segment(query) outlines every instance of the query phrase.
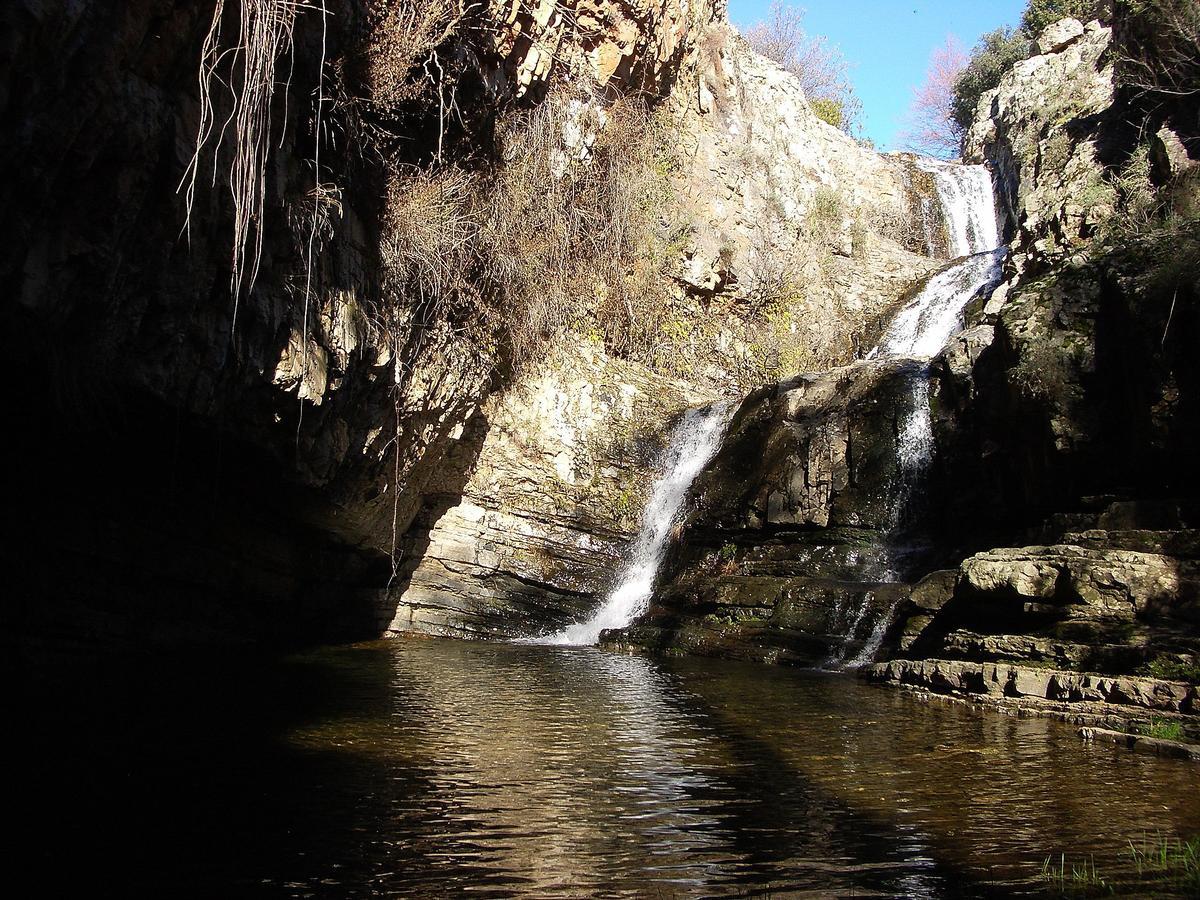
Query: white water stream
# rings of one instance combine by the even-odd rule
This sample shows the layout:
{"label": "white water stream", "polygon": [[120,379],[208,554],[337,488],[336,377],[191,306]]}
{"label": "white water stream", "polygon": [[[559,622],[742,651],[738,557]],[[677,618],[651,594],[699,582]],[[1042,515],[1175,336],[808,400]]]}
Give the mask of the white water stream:
{"label": "white water stream", "polygon": [[[962,311],[968,302],[998,282],[1005,251],[996,248],[999,242],[990,175],[984,167],[922,161],[919,165],[933,176],[942,202],[952,254],[962,258],[929,280],[921,292],[900,312],[870,357],[927,359],[937,354],[960,327]],[[618,573],[617,582],[593,616],[537,641],[565,645],[590,645],[596,643],[602,630],[626,627],[645,612],[674,527],[680,521],[689,488],[720,446],[731,413],[726,403],[688,411],[674,431],[628,559]],[[933,450],[928,374],[924,366],[913,379],[910,411],[900,430],[898,453],[904,491],[913,489],[928,466]],[[873,624],[871,634],[852,660],[839,662],[843,666],[859,666],[871,662],[890,623],[892,611],[888,611]],[[866,599],[847,637],[851,639],[868,614]]]}
{"label": "white water stream", "polygon": [[1000,242],[991,175],[985,166],[971,166],[928,159],[919,159],[917,166],[933,177],[942,205],[948,231],[950,256],[956,258],[992,250],[998,247]]}
{"label": "white water stream", "polygon": [[670,443],[662,461],[662,473],[654,485],[643,516],[639,533],[630,550],[629,558],[618,574],[617,582],[595,614],[588,620],[569,626],[561,632],[542,639],[544,643],[568,645],[590,645],[596,643],[602,630],[626,627],[647,609],[656,577],[673,528],[681,518],[689,487],[720,446],[731,413],[727,404],[720,403],[687,411],[672,434]]}
{"label": "white water stream", "polygon": [[[934,452],[928,359],[939,353],[962,325],[962,311],[971,300],[993,289],[999,283],[1006,250],[1000,247],[991,176],[986,168],[922,160],[918,165],[933,176],[942,203],[951,251],[957,260],[928,280],[922,290],[900,311],[869,358],[913,359],[921,364],[910,378],[908,411],[897,435],[899,481],[893,514],[898,525],[914,492],[919,489]],[[859,651],[851,659],[846,659],[849,642],[868,618],[871,596],[866,593],[846,636],[847,642],[826,665],[843,668],[855,668],[872,663],[890,624],[895,609],[886,610],[877,619]]]}

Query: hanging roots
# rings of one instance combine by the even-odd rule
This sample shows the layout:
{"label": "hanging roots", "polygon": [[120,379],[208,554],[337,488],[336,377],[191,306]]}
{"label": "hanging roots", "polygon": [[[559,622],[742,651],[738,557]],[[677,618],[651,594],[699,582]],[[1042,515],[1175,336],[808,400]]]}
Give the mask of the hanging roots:
{"label": "hanging roots", "polygon": [[[225,48],[222,31],[226,0],[215,0],[213,19],[203,44],[199,73],[200,112],[194,153],[179,187],[186,190],[186,229],[189,233],[201,156],[215,134],[213,184],[216,180],[217,158],[228,133],[232,128],[232,158],[229,168],[229,186],[235,212],[231,260],[231,283],[235,314],[241,293],[252,288],[257,277],[263,242],[263,215],[266,193],[266,168],[271,138],[271,107],[276,85],[276,64],[283,55],[291,53],[294,26],[299,10],[318,9],[325,16],[324,0],[315,5],[304,0],[240,0],[240,18],[237,42]],[[233,109],[217,130],[213,92],[218,85],[229,91]]]}

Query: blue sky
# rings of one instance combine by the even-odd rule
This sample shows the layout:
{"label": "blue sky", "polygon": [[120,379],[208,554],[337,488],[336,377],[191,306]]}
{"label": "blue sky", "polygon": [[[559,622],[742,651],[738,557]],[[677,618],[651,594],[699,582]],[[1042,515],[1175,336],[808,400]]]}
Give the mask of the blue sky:
{"label": "blue sky", "polygon": [[[948,34],[954,34],[968,50],[982,34],[1003,25],[1016,26],[1026,5],[1025,0],[798,0],[792,4],[805,10],[804,22],[807,32],[826,35],[851,63],[851,76],[864,107],[864,134],[884,150],[901,149],[896,142],[897,132],[902,130],[914,87],[922,82],[932,50],[944,42]],[[772,0],[729,0],[730,18],[740,29],[767,16]]]}

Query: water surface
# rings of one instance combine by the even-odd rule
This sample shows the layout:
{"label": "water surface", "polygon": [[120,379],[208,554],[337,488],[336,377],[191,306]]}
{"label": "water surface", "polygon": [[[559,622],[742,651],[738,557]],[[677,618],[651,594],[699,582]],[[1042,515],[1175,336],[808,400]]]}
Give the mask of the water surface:
{"label": "water surface", "polygon": [[696,660],[662,662],[592,649],[412,640],[324,650],[273,663],[246,663],[217,658],[161,661],[75,680],[41,701],[14,741],[27,754],[16,770],[17,869],[30,868],[50,894],[68,885],[89,885],[93,893],[217,896],[511,896],[552,897],[851,896],[967,897],[1036,894],[1043,859],[1061,851],[1094,857],[1097,869],[1115,877],[1129,870],[1126,841],[1146,829],[1200,833],[1197,767],[1083,744],[1067,726],[925,702],[848,677]]}

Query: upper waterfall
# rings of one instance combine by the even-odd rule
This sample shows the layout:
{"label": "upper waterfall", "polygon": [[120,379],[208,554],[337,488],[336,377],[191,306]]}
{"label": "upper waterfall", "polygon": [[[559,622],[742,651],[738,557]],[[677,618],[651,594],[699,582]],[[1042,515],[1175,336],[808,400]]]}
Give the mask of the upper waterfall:
{"label": "upper waterfall", "polygon": [[571,625],[562,631],[541,640],[550,643],[569,645],[588,645],[596,643],[603,630],[625,627],[646,610],[671,533],[679,519],[691,484],[719,448],[729,417],[729,406],[723,402],[706,407],[688,410],[672,433],[670,443],[662,461],[661,474],[655,483],[643,515],[639,533],[615,585],[597,611],[588,620]]}
{"label": "upper waterfall", "polygon": [[994,198],[994,190],[990,173],[985,166],[942,162],[924,158],[917,161],[917,166],[933,177],[943,209],[949,235],[949,254],[955,258],[996,249],[1000,242]]}
{"label": "upper waterfall", "polygon": [[991,176],[986,167],[922,160],[917,164],[934,177],[943,209],[952,255],[959,260],[929,279],[919,293],[897,315],[870,357],[929,357],[937,354],[960,327],[962,311],[970,300],[998,284],[1006,251],[1001,248]]}

